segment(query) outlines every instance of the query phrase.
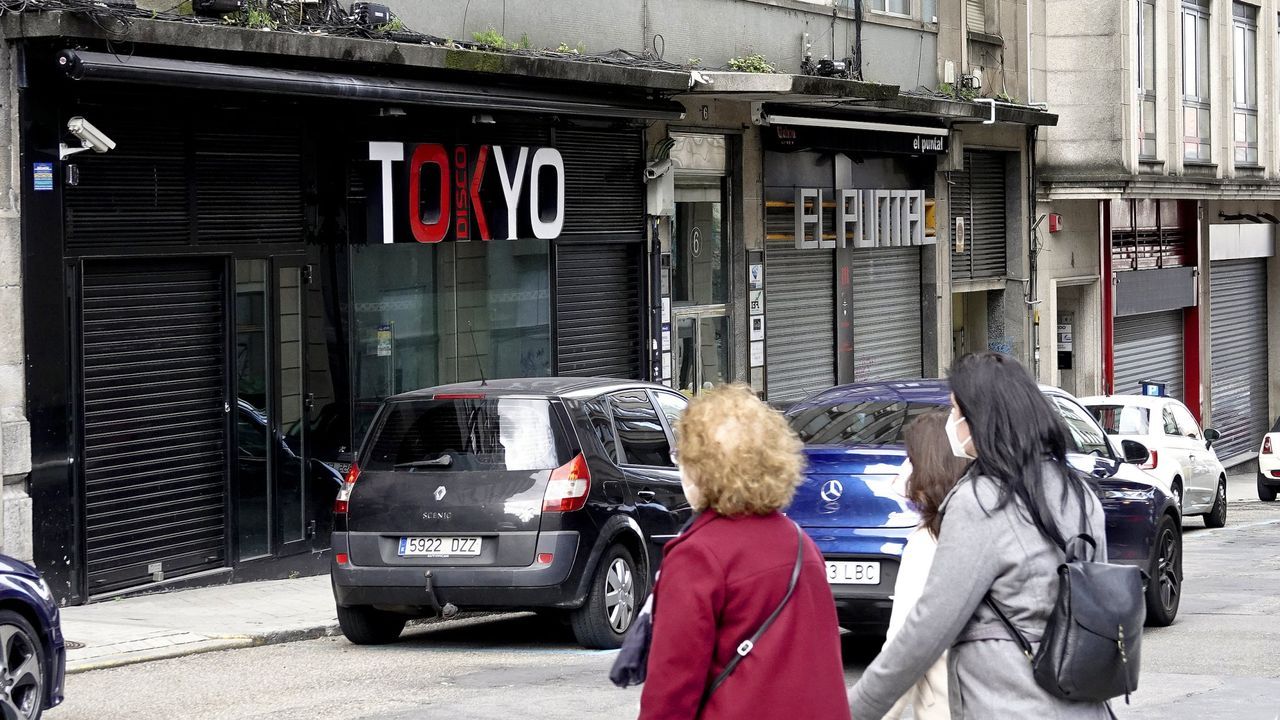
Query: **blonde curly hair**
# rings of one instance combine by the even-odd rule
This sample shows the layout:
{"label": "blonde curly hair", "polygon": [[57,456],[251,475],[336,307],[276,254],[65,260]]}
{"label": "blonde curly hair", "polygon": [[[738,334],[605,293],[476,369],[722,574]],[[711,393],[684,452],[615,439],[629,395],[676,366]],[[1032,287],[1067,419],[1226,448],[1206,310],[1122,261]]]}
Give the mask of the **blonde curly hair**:
{"label": "blonde curly hair", "polygon": [[803,445],[782,416],[759,400],[747,386],[732,383],[706,391],[691,402],[678,423],[677,432],[678,457],[682,471],[699,491],[698,510],[711,509],[724,516],[763,515],[788,506],[801,479],[804,462],[801,452]]}

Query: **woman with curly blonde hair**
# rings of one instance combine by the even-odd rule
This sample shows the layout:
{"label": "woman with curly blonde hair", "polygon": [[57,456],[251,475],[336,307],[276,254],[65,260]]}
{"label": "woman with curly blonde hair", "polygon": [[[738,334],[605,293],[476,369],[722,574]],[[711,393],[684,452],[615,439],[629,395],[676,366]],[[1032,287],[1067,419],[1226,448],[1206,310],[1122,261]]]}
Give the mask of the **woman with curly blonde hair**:
{"label": "woman with curly blonde hair", "polygon": [[[814,543],[780,512],[791,500],[803,469],[802,445],[780,414],[767,407],[743,385],[726,385],[707,391],[693,401],[677,425],[677,459],[687,499],[698,514],[684,532],[668,544],[653,598],[653,635],[640,714],[642,720],[666,720],[788,716],[813,720],[848,719],[836,613],[822,557]],[[712,693],[713,685],[737,655],[742,658]],[[753,644],[746,642],[773,616],[773,621]]]}

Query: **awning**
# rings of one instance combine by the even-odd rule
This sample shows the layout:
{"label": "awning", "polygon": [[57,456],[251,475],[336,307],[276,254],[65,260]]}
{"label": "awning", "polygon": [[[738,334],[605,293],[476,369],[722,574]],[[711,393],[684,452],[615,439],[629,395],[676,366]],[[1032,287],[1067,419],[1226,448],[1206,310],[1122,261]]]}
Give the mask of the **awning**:
{"label": "awning", "polygon": [[303,70],[281,69],[154,57],[128,56],[68,49],[59,54],[57,62],[70,79],[82,81],[125,82],[165,86],[390,103],[443,106],[481,110],[638,119],[678,120],[684,117],[684,108],[673,100],[620,95],[551,92],[504,86],[491,86],[444,81],[389,78]]}
{"label": "awning", "polygon": [[861,120],[785,115],[777,115],[763,112],[758,115],[759,125],[785,125],[873,131],[919,135],[948,136],[949,132],[947,128]]}

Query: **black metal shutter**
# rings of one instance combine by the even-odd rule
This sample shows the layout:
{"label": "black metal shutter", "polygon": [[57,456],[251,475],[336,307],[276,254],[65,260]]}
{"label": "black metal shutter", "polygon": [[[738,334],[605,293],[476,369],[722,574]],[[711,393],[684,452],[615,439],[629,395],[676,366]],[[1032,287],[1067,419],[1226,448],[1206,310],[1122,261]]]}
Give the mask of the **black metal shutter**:
{"label": "black metal shutter", "polygon": [[1245,259],[1213,262],[1211,266],[1211,319],[1212,427],[1222,433],[1222,439],[1215,449],[1224,463],[1256,452],[1269,426],[1268,407],[1267,268],[1264,259]]}
{"label": "black metal shutter", "polygon": [[957,279],[973,279],[1003,277],[1007,272],[1006,174],[1004,153],[971,151],[965,153],[965,170],[956,174],[951,191],[952,216],[965,218],[965,252],[952,254],[952,278]]}
{"label": "black metal shutter", "polygon": [[1142,381],[1165,382],[1167,395],[1180,400],[1184,398],[1184,364],[1183,311],[1176,310],[1163,312],[1117,317],[1114,323],[1114,394],[1140,394]]}
{"label": "black metal shutter", "polygon": [[800,400],[812,393],[834,385],[836,378],[835,346],[835,287],[834,250],[797,250],[792,240],[767,245],[765,276],[765,297],[768,337],[766,341],[767,393],[769,400]]}
{"label": "black metal shutter", "polygon": [[638,379],[643,377],[644,340],[643,335],[643,270],[639,243],[612,244],[558,244],[556,251],[556,290],[557,374],[563,376],[596,376]]}
{"label": "black metal shutter", "polygon": [[167,578],[222,566],[225,560],[226,494],[224,283],[221,260],[145,260],[123,262],[87,261],[82,290],[83,443],[88,591],[92,595],[149,582],[158,570]]}

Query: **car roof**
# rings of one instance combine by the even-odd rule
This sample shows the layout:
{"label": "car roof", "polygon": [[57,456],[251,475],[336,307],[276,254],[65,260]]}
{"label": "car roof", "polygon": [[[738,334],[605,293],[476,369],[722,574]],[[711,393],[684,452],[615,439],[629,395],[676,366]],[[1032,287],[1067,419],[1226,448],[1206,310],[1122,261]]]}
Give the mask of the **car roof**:
{"label": "car roof", "polygon": [[599,377],[537,377],[533,378],[499,378],[448,384],[401,393],[391,397],[387,401],[397,401],[429,399],[438,394],[479,394],[487,396],[536,396],[578,398],[592,397],[609,392],[628,389],[647,388],[671,391],[668,387],[649,382]]}
{"label": "car roof", "polygon": [[938,379],[926,379],[924,380],[863,383],[856,383],[836,386],[810,396],[790,408],[788,413],[821,403],[861,402],[878,400],[899,401],[922,404],[945,405],[950,404],[950,389],[946,380]]}
{"label": "car roof", "polygon": [[1164,396],[1155,397],[1151,396],[1120,394],[1115,395],[1093,396],[1079,399],[1081,403],[1087,405],[1120,405],[1141,407],[1151,409],[1159,409],[1169,402],[1178,402],[1176,398]]}

